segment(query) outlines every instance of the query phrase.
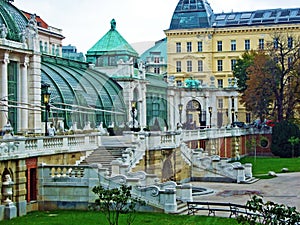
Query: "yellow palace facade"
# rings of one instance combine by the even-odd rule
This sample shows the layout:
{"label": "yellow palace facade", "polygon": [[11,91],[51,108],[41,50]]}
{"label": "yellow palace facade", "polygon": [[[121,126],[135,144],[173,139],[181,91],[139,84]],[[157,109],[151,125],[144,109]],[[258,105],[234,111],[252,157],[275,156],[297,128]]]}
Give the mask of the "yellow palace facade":
{"label": "yellow palace facade", "polygon": [[[168,74],[169,78],[178,89],[184,90],[185,95],[181,95],[180,101],[186,101],[186,97],[191,91],[195,91],[193,100],[187,99],[189,101],[196,101],[205,109],[206,115],[210,114],[217,126],[223,126],[237,120],[249,123],[255,119],[251,114],[246,112],[243,106],[239,103],[236,82],[232,72],[237,61],[245,51],[256,50],[263,50],[267,48],[267,44],[273,41],[275,34],[281,34],[288,39],[289,44],[293,44],[300,31],[300,8],[286,9],[271,9],[243,12],[235,12],[215,14],[207,1],[203,0],[191,1],[184,1],[180,0],[174,12],[169,29],[165,31],[167,37],[168,67]],[[186,120],[195,120],[195,114]],[[209,98],[209,100],[203,100],[203,98]],[[201,122],[196,120],[196,123]]]}

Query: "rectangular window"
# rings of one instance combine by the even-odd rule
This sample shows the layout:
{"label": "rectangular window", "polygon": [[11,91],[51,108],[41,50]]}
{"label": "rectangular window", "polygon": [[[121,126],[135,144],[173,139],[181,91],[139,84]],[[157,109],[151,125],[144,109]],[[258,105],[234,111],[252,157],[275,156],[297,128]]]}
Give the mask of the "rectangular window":
{"label": "rectangular window", "polygon": [[176,83],[178,87],[181,87],[182,85],[182,81],[181,80],[177,80]]}
{"label": "rectangular window", "polygon": [[217,44],[217,51],[220,51],[218,52],[222,51],[222,41],[218,41]]}
{"label": "rectangular window", "polygon": [[236,59],[232,59],[231,62],[231,70],[233,71],[237,62],[237,60]]}
{"label": "rectangular window", "polygon": [[219,79],[217,80],[218,84],[218,88],[223,88],[223,79]]}
{"label": "rectangular window", "polygon": [[46,41],[44,44],[44,53],[48,53],[48,43]]}
{"label": "rectangular window", "polygon": [[176,72],[181,72],[181,61],[176,61]]}
{"label": "rectangular window", "polygon": [[187,72],[192,72],[192,61],[187,61]]}
{"label": "rectangular window", "polygon": [[181,52],[181,44],[182,43],[178,42],[176,44],[176,52],[179,53]]}
{"label": "rectangular window", "polygon": [[55,55],[55,46],[56,45],[52,44],[52,55]]}
{"label": "rectangular window", "polygon": [[236,51],[236,40],[231,40],[231,51]]}
{"label": "rectangular window", "polygon": [[204,42],[200,41],[198,43],[198,52],[202,52],[203,50],[203,43]]}
{"label": "rectangular window", "polygon": [[116,66],[117,65],[116,58],[115,56],[110,56],[109,59],[108,65],[111,66]]}
{"label": "rectangular window", "polygon": [[288,37],[288,48],[291,48],[289,49],[293,48],[293,38],[292,37]]}
{"label": "rectangular window", "polygon": [[160,67],[154,67],[154,73],[156,74],[160,74]]}
{"label": "rectangular window", "polygon": [[202,60],[198,60],[198,72],[203,72],[203,61]]}
{"label": "rectangular window", "polygon": [[160,58],[158,57],[154,57],[154,63],[160,63]]}
{"label": "rectangular window", "polygon": [[251,46],[250,45],[250,40],[245,40],[245,50],[250,50]]}
{"label": "rectangular window", "polygon": [[58,45],[57,44],[56,51],[56,56],[59,56],[60,49]]}
{"label": "rectangular window", "polygon": [[223,99],[218,99],[218,107],[219,109],[223,109]]}
{"label": "rectangular window", "polygon": [[44,42],[40,41],[40,52],[43,52],[43,43]]}
{"label": "rectangular window", "polygon": [[192,52],[192,42],[187,42],[187,52]]}
{"label": "rectangular window", "polygon": [[259,39],[259,49],[262,50],[264,49],[264,39]]}
{"label": "rectangular window", "polygon": [[223,71],[223,60],[217,60],[217,71]]}

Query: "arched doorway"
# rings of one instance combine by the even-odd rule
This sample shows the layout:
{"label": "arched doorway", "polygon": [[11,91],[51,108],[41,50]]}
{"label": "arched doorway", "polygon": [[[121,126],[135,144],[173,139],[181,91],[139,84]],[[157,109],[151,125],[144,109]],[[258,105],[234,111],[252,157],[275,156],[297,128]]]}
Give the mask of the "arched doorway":
{"label": "arched doorway", "polygon": [[186,121],[185,128],[188,129],[204,128],[206,125],[206,111],[204,110],[202,110],[201,104],[196,100],[192,100],[188,102],[186,108]]}

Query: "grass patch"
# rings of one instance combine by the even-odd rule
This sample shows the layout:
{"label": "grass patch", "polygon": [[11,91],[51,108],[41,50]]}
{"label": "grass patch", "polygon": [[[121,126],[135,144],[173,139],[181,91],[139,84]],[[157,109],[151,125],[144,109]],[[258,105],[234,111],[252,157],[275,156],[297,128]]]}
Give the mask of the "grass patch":
{"label": "grass patch", "polygon": [[287,158],[257,157],[246,157],[240,160],[241,164],[248,163],[252,163],[253,169],[252,167],[253,175],[253,176],[266,179],[270,177],[265,175],[270,171],[274,171],[276,173],[281,173],[282,168],[288,168],[289,172],[300,172],[300,158]]}
{"label": "grass patch", "polygon": [[[104,216],[100,212],[88,211],[52,211],[50,212],[35,212],[29,213],[25,216],[12,219],[13,220],[0,221],[0,225],[29,225],[66,225],[64,224],[73,225],[104,225],[108,224]],[[194,225],[198,224],[205,225],[238,225],[237,221],[234,219],[214,217],[198,216],[178,215],[174,215],[159,213],[137,213],[136,218],[133,225],[137,225],[141,224],[148,225]],[[120,225],[126,225],[126,217],[122,214],[120,220]]]}

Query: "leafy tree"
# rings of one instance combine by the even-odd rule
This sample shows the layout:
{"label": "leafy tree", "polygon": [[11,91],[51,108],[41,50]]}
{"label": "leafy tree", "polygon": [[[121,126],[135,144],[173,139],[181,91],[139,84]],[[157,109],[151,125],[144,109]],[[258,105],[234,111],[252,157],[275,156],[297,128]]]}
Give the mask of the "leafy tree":
{"label": "leafy tree", "polygon": [[[289,120],[294,119],[296,113],[300,106],[300,53],[299,55],[300,42],[299,38],[288,34],[285,36],[282,34],[273,34],[272,37],[273,41],[267,43],[267,48],[263,52],[253,53],[245,53],[242,58],[238,62],[233,73],[236,78],[238,78],[238,85],[243,96],[242,103],[245,103],[247,110],[252,111],[257,116],[262,117],[265,115],[272,115],[276,121]],[[255,93],[255,97],[249,96],[247,95]],[[261,106],[260,106],[254,102],[260,101]],[[272,104],[270,104],[270,100],[273,100]],[[272,110],[270,109],[270,105],[272,105]],[[261,87],[261,91],[257,92]]]}
{"label": "leafy tree", "polygon": [[242,55],[241,59],[238,59],[233,71],[233,74],[236,79],[237,77],[237,83],[240,92],[244,92],[247,88],[247,87],[246,83],[248,79],[247,68],[253,64],[254,58],[256,54],[256,52],[252,51],[248,52],[248,51]]}
{"label": "leafy tree", "polygon": [[292,157],[293,155],[297,157],[298,156],[300,156],[300,154],[299,145],[295,144],[296,148],[294,149],[295,151],[293,152],[293,147],[291,143],[289,141],[291,137],[300,138],[300,131],[298,126],[288,121],[280,121],[282,122],[276,124],[273,128],[272,133],[272,137],[271,150],[274,155],[282,157]]}
{"label": "leafy tree", "polygon": [[98,197],[95,202],[99,209],[103,212],[107,219],[110,225],[119,225],[119,220],[120,214],[127,214],[127,223],[128,225],[132,224],[135,218],[134,215],[137,204],[145,204],[140,200],[131,196],[131,187],[123,185],[119,188],[107,189],[100,185],[101,186],[95,186],[92,190]]}
{"label": "leafy tree", "polygon": [[237,216],[237,220],[239,224],[256,225],[256,224],[271,225],[293,225],[297,224],[300,220],[300,214],[295,207],[291,207],[280,204],[275,203],[271,201],[263,202],[262,198],[257,196],[253,196],[252,199],[247,202],[247,206],[254,214],[243,215]]}
{"label": "leafy tree", "polygon": [[273,89],[275,96],[275,103],[277,114],[277,120],[279,121],[292,119],[294,116],[294,110],[296,106],[300,103],[299,95],[300,89],[300,79],[299,75],[300,69],[299,70],[300,53],[299,55],[300,42],[299,37],[295,37],[290,34],[275,33],[272,38],[273,38],[273,42],[269,42],[267,45],[267,52],[273,59],[277,66],[273,68],[274,80],[277,88]]}
{"label": "leafy tree", "polygon": [[262,52],[258,52],[260,53],[256,54],[252,63],[247,69],[248,78],[246,82],[247,89],[243,93],[241,98],[241,102],[245,104],[246,110],[251,111],[255,115],[259,117],[261,121],[265,121],[263,120],[270,115],[270,107],[272,106],[274,99],[274,95],[273,90],[276,86],[273,81],[273,75],[271,72],[272,65],[274,65],[270,57],[266,55]]}

